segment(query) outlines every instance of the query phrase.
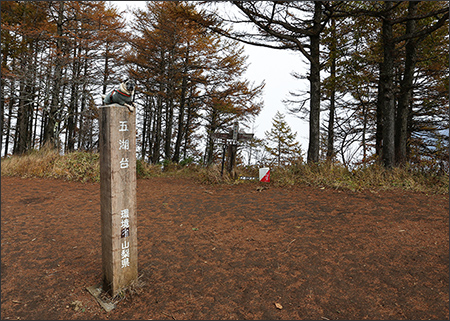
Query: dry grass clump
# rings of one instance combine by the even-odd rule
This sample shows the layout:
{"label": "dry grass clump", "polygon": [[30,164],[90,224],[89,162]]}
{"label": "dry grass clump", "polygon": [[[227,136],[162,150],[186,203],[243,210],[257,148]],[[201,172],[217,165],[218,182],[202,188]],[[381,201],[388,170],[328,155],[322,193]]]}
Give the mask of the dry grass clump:
{"label": "dry grass clump", "polygon": [[140,178],[163,177],[197,177],[202,170],[202,168],[200,165],[192,164],[179,164],[165,161],[161,164],[150,164],[138,159],[136,163],[137,177]]}
{"label": "dry grass clump", "polygon": [[232,183],[232,179],[227,175],[222,176],[221,173],[221,167],[218,165],[210,165],[212,166],[201,168],[198,172],[197,177],[200,182],[206,184]]}
{"label": "dry grass clump", "polygon": [[53,173],[54,177],[61,178],[72,181],[93,182],[100,182],[100,170],[99,155],[98,153],[80,152],[74,152],[59,157],[55,162]]}
{"label": "dry grass clump", "polygon": [[77,152],[60,155],[56,150],[46,147],[39,150],[33,150],[21,156],[13,156],[9,158],[2,159],[1,164],[1,175],[4,176],[35,177],[42,178],[55,178],[73,181],[92,182],[100,182],[99,169],[99,156],[97,153],[81,152]]}
{"label": "dry grass clump", "polygon": [[143,178],[158,177],[162,175],[162,170],[161,165],[157,165],[149,164],[143,161],[138,159],[136,162],[136,172],[137,178]]}
{"label": "dry grass clump", "polygon": [[33,150],[28,153],[21,156],[14,156],[7,158],[1,159],[1,175],[6,176],[33,177],[51,177],[53,172],[54,163],[60,156],[56,151],[49,148],[43,148],[39,150]]}
{"label": "dry grass clump", "polygon": [[[142,274],[138,276],[138,278],[132,281],[131,284],[124,288],[112,298],[110,298],[111,303],[116,304],[123,300],[131,299],[135,296],[137,296],[143,292],[144,291],[144,287],[147,285],[147,281],[144,280],[144,275]],[[106,295],[103,299],[107,299]]]}

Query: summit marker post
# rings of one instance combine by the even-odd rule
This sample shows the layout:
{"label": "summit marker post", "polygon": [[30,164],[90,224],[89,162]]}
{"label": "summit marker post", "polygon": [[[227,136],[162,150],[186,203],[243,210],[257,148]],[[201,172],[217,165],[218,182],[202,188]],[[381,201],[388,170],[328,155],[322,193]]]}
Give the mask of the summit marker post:
{"label": "summit marker post", "polygon": [[136,115],[126,107],[118,104],[108,104],[100,107],[100,132],[99,136],[100,162],[101,237],[102,251],[103,290],[114,296],[131,284],[138,278],[137,245],[136,185]]}

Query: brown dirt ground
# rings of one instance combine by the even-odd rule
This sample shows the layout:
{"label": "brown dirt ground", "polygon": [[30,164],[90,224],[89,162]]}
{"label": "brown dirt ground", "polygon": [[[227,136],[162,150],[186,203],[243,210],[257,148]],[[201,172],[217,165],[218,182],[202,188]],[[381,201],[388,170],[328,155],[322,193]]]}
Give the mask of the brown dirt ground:
{"label": "brown dirt ground", "polygon": [[[137,319],[240,319],[312,319],[316,320],[341,319],[449,319],[449,195],[430,195],[400,191],[376,192],[351,192],[302,186],[277,187],[271,183],[246,182],[234,185],[202,185],[190,179],[172,178],[157,178],[137,181],[139,272],[144,283],[138,294],[128,295],[109,313],[105,312],[85,288],[101,283],[101,250],[99,184],[84,183],[55,180],[1,177],[1,319],[118,319],[122,320]],[[71,304],[78,301],[78,308]]]}

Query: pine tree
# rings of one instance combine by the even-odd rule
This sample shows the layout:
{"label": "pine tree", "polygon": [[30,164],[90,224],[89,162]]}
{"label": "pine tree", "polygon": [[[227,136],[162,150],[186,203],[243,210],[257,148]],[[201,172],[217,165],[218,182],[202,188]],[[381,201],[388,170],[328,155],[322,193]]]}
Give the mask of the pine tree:
{"label": "pine tree", "polygon": [[265,132],[266,139],[265,148],[271,157],[271,163],[275,163],[279,166],[284,166],[292,164],[295,162],[302,162],[301,148],[300,144],[295,139],[297,133],[293,133],[291,129],[285,120],[285,116],[278,111],[277,112],[272,121],[273,126],[271,130]]}

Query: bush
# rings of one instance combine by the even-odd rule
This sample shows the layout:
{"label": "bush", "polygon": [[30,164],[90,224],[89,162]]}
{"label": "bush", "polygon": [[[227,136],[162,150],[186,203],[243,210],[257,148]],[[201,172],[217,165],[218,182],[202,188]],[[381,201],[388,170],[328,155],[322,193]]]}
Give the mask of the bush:
{"label": "bush", "polygon": [[181,161],[180,161],[179,165],[183,167],[188,165],[193,164],[194,160],[192,157],[187,157],[189,158],[185,158]]}

